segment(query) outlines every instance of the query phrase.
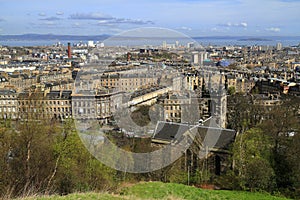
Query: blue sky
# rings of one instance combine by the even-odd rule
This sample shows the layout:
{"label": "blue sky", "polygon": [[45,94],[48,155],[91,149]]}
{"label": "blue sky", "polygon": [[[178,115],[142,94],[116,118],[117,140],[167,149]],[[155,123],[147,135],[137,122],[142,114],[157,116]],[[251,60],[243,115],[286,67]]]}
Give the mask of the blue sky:
{"label": "blue sky", "polygon": [[49,1],[33,0],[0,0],[0,34],[50,33],[55,34],[87,35],[110,34],[116,34],[129,29],[143,27],[160,27],[173,29],[184,33],[190,36],[222,36],[226,35],[239,36],[274,36],[278,35],[287,36],[300,36],[300,0],[164,0],[86,0],[82,1],[68,0],[53,0]]}

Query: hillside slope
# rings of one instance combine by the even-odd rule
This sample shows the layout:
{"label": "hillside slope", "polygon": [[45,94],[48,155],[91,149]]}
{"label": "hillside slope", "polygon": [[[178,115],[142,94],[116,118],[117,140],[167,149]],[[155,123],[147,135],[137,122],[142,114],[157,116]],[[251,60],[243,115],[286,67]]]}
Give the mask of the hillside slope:
{"label": "hillside slope", "polygon": [[86,200],[95,199],[114,200],[133,199],[137,200],[148,199],[152,200],[157,199],[182,200],[180,199],[189,200],[253,200],[286,200],[285,198],[275,197],[268,194],[234,191],[212,190],[205,190],[193,187],[180,184],[171,183],[151,182],[141,183],[128,187],[124,188],[120,190],[119,194],[97,193],[76,193],[65,196],[56,196],[36,197],[24,198],[27,200],[35,199],[42,200],[53,200],[51,199],[69,200],[88,199]]}

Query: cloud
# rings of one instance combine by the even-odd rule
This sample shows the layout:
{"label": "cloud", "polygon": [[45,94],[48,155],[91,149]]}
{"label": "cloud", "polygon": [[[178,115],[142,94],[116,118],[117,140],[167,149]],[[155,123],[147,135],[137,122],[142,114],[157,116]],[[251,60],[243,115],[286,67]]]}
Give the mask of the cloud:
{"label": "cloud", "polygon": [[43,21],[39,23],[30,22],[29,25],[31,25],[33,27],[41,27],[48,26],[46,27],[53,26],[57,26],[58,24],[56,22],[52,21]]}
{"label": "cloud", "polygon": [[220,33],[224,33],[228,32],[229,27],[228,29],[228,27],[224,29],[222,27],[222,29],[215,27],[214,27],[209,30],[212,32]]}
{"label": "cloud", "polygon": [[41,16],[45,16],[47,15],[43,12],[42,12],[37,15]]}
{"label": "cloud", "polygon": [[98,20],[97,25],[110,26],[118,24],[133,24],[137,25],[154,24],[154,22],[150,21],[151,20],[146,21],[139,19],[118,18],[102,13],[75,13],[70,16],[70,19],[77,20]]}
{"label": "cloud", "polygon": [[66,27],[59,23],[52,21],[41,21],[37,23],[31,22],[27,25],[29,25],[28,28],[33,29],[44,30],[48,29],[59,30],[66,28]]}
{"label": "cloud", "polygon": [[53,17],[46,17],[48,18],[43,18],[39,20],[50,21],[57,21],[62,19],[63,18]]}
{"label": "cloud", "polygon": [[97,25],[106,26],[115,26],[115,24],[111,23],[111,20],[105,20],[107,19],[103,20],[99,20],[97,23]]}
{"label": "cloud", "polygon": [[70,19],[83,20],[98,20],[113,19],[113,17],[112,16],[101,13],[75,13],[70,16]]}
{"label": "cloud", "polygon": [[58,11],[57,10],[56,15],[64,15],[64,12],[60,11]]}
{"label": "cloud", "polygon": [[155,24],[151,21],[146,21],[139,19],[133,19],[117,18],[113,18],[110,20],[108,20],[109,23],[114,24],[133,24],[140,25],[151,24]]}
{"label": "cloud", "polygon": [[264,29],[267,31],[274,32],[279,32],[282,30],[280,28],[276,27],[272,27]]}
{"label": "cloud", "polygon": [[176,28],[177,30],[181,30],[192,31],[192,28],[184,26]]}
{"label": "cloud", "polygon": [[0,22],[4,22],[5,20],[2,18],[0,18]]}
{"label": "cloud", "polygon": [[82,28],[81,24],[77,22],[72,24],[72,28]]}
{"label": "cloud", "polygon": [[241,24],[240,22],[240,26],[245,27],[249,26],[248,25],[246,22],[242,22]]}
{"label": "cloud", "polygon": [[230,22],[223,24],[218,24],[218,26],[229,27],[236,27],[241,28],[245,28],[249,25],[245,22],[237,23],[233,23]]}
{"label": "cloud", "polygon": [[42,23],[39,25],[53,26],[57,25],[55,22],[51,21],[46,21]]}

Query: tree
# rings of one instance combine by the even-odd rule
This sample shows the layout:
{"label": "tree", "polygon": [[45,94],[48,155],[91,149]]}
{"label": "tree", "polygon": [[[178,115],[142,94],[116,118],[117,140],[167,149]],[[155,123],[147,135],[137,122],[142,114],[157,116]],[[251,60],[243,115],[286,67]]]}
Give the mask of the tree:
{"label": "tree", "polygon": [[77,191],[104,190],[110,189],[115,187],[115,180],[116,170],[115,170],[103,165],[102,163],[92,156],[82,142],[76,131],[74,127],[73,121],[70,121],[65,124],[64,134],[60,135],[56,140],[54,147],[55,156],[58,161],[57,169],[57,173],[54,178],[53,183],[54,190],[58,191],[61,194],[66,194]]}
{"label": "tree", "polygon": [[293,195],[290,197],[297,199],[299,199],[300,197],[300,161],[299,157],[300,151],[300,134],[298,133],[299,134],[294,135],[292,139],[290,144],[287,149],[286,161],[290,167],[289,166],[290,172],[287,174],[290,174],[291,188],[291,189],[295,191]]}
{"label": "tree", "polygon": [[300,104],[299,98],[290,97],[289,99],[285,99],[283,104],[274,108],[269,112],[266,120],[260,125],[259,125],[263,132],[268,135],[271,140],[272,146],[272,165],[275,171],[276,175],[276,182],[279,188],[290,189],[294,187],[296,183],[295,180],[297,180],[295,171],[293,171],[293,165],[297,163],[292,157],[290,152],[298,151],[299,148],[294,147],[298,140],[298,136],[300,128],[300,123],[298,115]]}
{"label": "tree", "polygon": [[228,120],[228,127],[235,130],[239,133],[242,133],[250,128],[251,114],[251,107],[248,105],[251,103],[250,99],[246,96],[238,94],[227,97],[229,98],[228,99],[228,112],[227,116]]}
{"label": "tree", "polygon": [[236,140],[233,146],[233,151],[234,169],[239,179],[239,183],[240,187],[244,189],[257,190],[270,190],[274,185],[273,181],[274,176],[274,172],[270,164],[271,153],[270,148],[271,146],[270,139],[267,135],[263,133],[261,129],[253,128],[244,133],[239,135]]}
{"label": "tree", "polygon": [[1,131],[0,144],[0,154],[3,159],[1,159],[1,176],[5,181],[0,184],[0,188],[9,196],[21,196],[38,193],[38,192],[45,191],[47,187],[47,182],[50,176],[54,164],[53,160],[52,147],[55,135],[59,133],[59,128],[54,122],[44,121],[27,120],[25,121],[14,122],[14,126],[5,127],[5,131]]}
{"label": "tree", "polygon": [[230,95],[234,95],[236,92],[236,90],[234,86],[232,86],[228,88],[228,94]]}
{"label": "tree", "polygon": [[273,169],[270,164],[268,160],[261,158],[254,158],[249,161],[245,167],[245,186],[251,190],[260,190],[271,191],[274,189],[275,185],[275,179],[274,181],[275,174]]}

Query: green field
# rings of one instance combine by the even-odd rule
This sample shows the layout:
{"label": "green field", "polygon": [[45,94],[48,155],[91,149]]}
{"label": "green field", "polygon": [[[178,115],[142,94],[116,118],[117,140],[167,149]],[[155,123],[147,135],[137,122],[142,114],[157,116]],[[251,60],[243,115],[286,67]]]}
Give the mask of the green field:
{"label": "green field", "polygon": [[27,200],[35,199],[44,200],[58,199],[65,200],[86,200],[94,199],[113,200],[118,200],[125,199],[130,200],[149,199],[153,199],[179,200],[183,199],[192,200],[232,200],[230,199],[239,200],[283,200],[286,198],[275,197],[268,194],[245,192],[234,191],[212,190],[205,190],[189,186],[178,184],[172,183],[150,182],[145,183],[141,183],[128,187],[121,189],[117,194],[99,193],[78,193],[72,194],[65,196],[55,196],[37,197],[24,198]]}

